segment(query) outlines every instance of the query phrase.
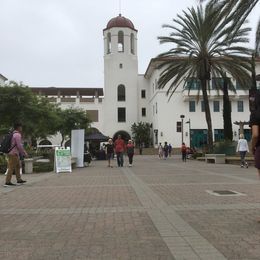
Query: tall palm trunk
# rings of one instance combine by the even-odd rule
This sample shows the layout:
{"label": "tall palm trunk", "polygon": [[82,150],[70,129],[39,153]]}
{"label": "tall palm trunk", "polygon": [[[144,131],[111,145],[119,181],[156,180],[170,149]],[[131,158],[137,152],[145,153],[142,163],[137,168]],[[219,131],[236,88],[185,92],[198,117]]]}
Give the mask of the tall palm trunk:
{"label": "tall palm trunk", "polygon": [[205,109],[205,115],[208,128],[208,148],[209,152],[212,152],[213,150],[213,140],[212,125],[210,109],[209,104],[207,89],[207,80],[205,79],[201,79],[201,83],[203,98]]}
{"label": "tall palm trunk", "polygon": [[223,90],[223,112],[224,138],[225,140],[229,140],[232,141],[233,139],[232,121],[231,116],[231,106],[228,91],[228,78],[225,77],[224,79]]}
{"label": "tall palm trunk", "polygon": [[255,60],[255,53],[252,53],[251,63],[252,71],[251,73],[252,77],[252,84],[251,89],[253,90],[257,90],[256,79],[256,75]]}

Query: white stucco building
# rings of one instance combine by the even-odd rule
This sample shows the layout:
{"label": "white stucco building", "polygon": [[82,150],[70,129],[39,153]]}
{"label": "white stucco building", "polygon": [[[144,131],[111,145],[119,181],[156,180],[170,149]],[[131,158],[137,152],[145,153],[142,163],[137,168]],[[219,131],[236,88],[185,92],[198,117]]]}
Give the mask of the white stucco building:
{"label": "white stucco building", "polygon": [[[92,126],[96,128],[105,135],[115,137],[119,132],[130,138],[131,134],[131,124],[139,122],[148,122],[151,126],[151,132],[152,142],[155,147],[160,142],[166,141],[175,147],[179,147],[182,140],[189,145],[199,147],[206,143],[207,137],[207,127],[202,99],[198,100],[197,96],[196,83],[193,82],[193,89],[189,94],[185,87],[181,85],[169,101],[166,95],[167,85],[164,90],[158,89],[157,82],[161,71],[157,68],[161,61],[156,58],[152,58],[144,75],[138,74],[138,63],[137,36],[138,32],[131,21],[120,15],[109,21],[106,27],[103,31],[104,47],[104,88],[32,88],[36,93],[47,96],[54,102],[58,102],[62,108],[69,107],[78,107],[87,111],[93,121]],[[212,122],[214,140],[217,141],[223,138],[222,94],[214,90],[214,80],[212,80],[212,89],[209,94]],[[237,85],[237,93],[230,92],[230,96],[232,104],[232,121],[249,121],[248,91],[244,91]],[[234,139],[238,139],[239,130],[237,125],[233,125]],[[58,136],[49,139],[53,143],[59,143],[59,137]],[[177,130],[177,124],[180,128],[183,120],[183,137],[181,132]],[[260,74],[260,60],[257,60],[257,74]],[[250,135],[249,127],[245,126],[245,131],[246,137]],[[232,79],[235,85],[237,83]],[[179,117],[183,115],[183,119]],[[260,82],[258,84],[260,88]]]}

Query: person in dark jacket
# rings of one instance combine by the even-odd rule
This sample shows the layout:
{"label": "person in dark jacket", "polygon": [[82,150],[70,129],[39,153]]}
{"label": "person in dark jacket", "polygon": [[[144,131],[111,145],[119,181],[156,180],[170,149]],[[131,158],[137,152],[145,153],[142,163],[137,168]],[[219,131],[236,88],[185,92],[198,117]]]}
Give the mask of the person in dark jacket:
{"label": "person in dark jacket", "polygon": [[133,162],[134,150],[134,145],[132,141],[133,140],[129,140],[127,145],[126,148],[127,153],[129,160],[129,167],[132,167]]}
{"label": "person in dark jacket", "polygon": [[106,152],[108,163],[108,167],[114,168],[113,167],[111,163],[112,158],[113,160],[114,151],[114,147],[112,139],[110,139],[109,138],[108,143],[106,146]]}

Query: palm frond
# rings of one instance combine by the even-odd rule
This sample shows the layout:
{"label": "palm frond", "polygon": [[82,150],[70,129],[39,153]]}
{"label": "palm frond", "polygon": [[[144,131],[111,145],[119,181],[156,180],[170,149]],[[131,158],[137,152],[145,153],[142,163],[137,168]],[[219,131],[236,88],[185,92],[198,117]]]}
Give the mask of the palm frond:
{"label": "palm frond", "polygon": [[256,57],[259,57],[260,55],[260,18],[258,21],[256,33],[255,42],[255,49]]}

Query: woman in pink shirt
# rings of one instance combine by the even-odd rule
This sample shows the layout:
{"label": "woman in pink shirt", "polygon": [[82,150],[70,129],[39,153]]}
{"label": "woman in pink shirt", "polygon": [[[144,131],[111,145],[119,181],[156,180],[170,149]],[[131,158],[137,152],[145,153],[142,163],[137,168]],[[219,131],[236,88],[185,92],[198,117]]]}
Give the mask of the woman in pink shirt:
{"label": "woman in pink shirt", "polygon": [[12,135],[11,145],[11,149],[7,155],[8,159],[8,169],[6,177],[6,181],[4,186],[8,187],[9,186],[14,186],[16,185],[11,182],[12,174],[15,171],[17,182],[17,184],[22,184],[26,182],[26,181],[21,179],[20,170],[20,156],[28,157],[26,156],[28,156],[22,145],[22,139],[21,135],[22,131],[22,126],[19,122],[14,125],[13,137]]}

